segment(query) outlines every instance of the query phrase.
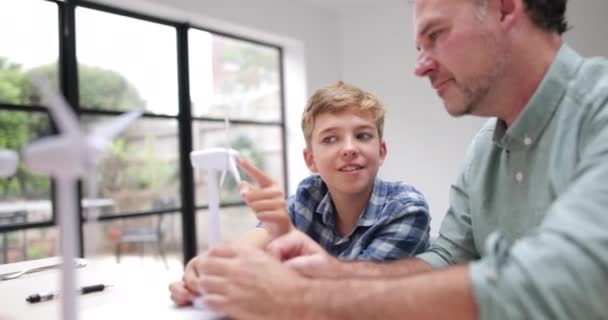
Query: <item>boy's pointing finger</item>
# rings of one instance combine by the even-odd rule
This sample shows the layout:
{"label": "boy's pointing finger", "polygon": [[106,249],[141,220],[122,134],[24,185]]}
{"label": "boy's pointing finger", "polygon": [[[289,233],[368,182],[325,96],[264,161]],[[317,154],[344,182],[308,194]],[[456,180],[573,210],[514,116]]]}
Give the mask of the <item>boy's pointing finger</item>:
{"label": "boy's pointing finger", "polygon": [[247,161],[240,159],[238,161],[238,165],[246,171],[257,183],[262,188],[270,186],[275,182],[262,171]]}

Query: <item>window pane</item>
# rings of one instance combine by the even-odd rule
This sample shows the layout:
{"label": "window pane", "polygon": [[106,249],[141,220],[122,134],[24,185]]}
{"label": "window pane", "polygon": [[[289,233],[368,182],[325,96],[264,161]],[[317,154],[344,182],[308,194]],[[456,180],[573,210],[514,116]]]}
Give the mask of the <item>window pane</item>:
{"label": "window pane", "polygon": [[58,14],[57,5],[51,2],[35,0],[21,0],[17,1],[1,1],[0,6],[0,30],[4,30],[0,34],[0,42],[2,46],[0,53],[0,103],[19,104],[17,105],[36,103],[31,101],[31,83],[30,78],[32,72],[43,72],[50,78],[53,83],[57,84],[58,32]]}
{"label": "window pane", "polygon": [[[283,182],[283,168],[281,128],[277,126],[245,125],[231,124],[229,133],[230,147],[239,151],[241,157],[253,163],[269,175],[282,186]],[[224,123],[196,121],[193,124],[193,144],[195,150],[213,147],[224,147],[226,143],[226,137]],[[195,182],[196,202],[197,206],[208,204],[207,173],[202,169],[196,168],[195,173]],[[236,182],[227,174],[226,180],[220,191],[221,201],[241,201]],[[246,178],[245,173],[241,171],[241,177]]]}
{"label": "window pane", "polygon": [[[167,214],[85,223],[84,229],[85,257],[96,262],[119,263],[147,268],[152,265],[164,267],[166,263],[168,267],[181,270],[183,266],[183,254],[181,233],[181,216],[177,213],[167,213]],[[158,209],[164,209],[165,205],[158,201]]]}
{"label": "window pane", "polygon": [[242,119],[264,121],[281,121],[281,108],[279,50],[275,48],[260,45],[249,42],[216,35],[198,30],[190,30],[189,36],[190,46],[190,92],[192,99],[192,109],[195,116],[217,117],[222,118],[227,115],[233,119]]}
{"label": "window pane", "polygon": [[58,255],[58,234],[56,226],[47,228],[40,228],[3,233],[0,233],[0,264],[16,262],[28,260],[46,258]]}
{"label": "window pane", "polygon": [[[77,47],[80,103],[83,108],[113,110],[130,110],[142,108],[151,113],[174,115],[178,114],[176,32],[174,28],[150,22],[79,7],[76,11]],[[141,35],[151,35],[146,37]]]}
{"label": "window pane", "polygon": [[[101,214],[110,214],[130,212],[137,212],[157,209],[157,202],[160,198],[169,203],[175,208],[180,208],[180,191],[179,181],[180,177],[178,151],[177,121],[173,119],[155,119],[145,118],[139,120],[114,141],[106,156],[100,161],[97,167],[96,184],[86,181],[84,197],[92,200],[91,208],[100,207]],[[87,116],[84,121],[89,124],[110,119],[107,117],[97,117]],[[93,202],[99,202],[99,207]]]}
{"label": "window pane", "polygon": [[[28,170],[20,158],[19,164],[15,175],[0,180],[0,224],[5,225],[47,221],[51,219],[52,206],[50,199],[50,178],[35,174]],[[46,114],[35,112],[0,111],[0,149],[8,149],[18,152],[28,143],[50,133],[49,124]]]}
{"label": "window pane", "polygon": [[[242,237],[247,232],[255,228],[258,222],[255,216],[248,207],[244,206],[240,207],[221,208],[220,211],[221,236],[221,240],[228,242],[235,241]],[[208,222],[209,217],[208,210],[197,210],[197,242],[199,253],[205,252],[208,248]]]}

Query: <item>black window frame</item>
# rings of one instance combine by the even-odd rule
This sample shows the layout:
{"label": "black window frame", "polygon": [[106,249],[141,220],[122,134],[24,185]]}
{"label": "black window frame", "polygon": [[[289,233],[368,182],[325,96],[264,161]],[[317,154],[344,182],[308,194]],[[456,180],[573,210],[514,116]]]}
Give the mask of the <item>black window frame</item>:
{"label": "black window frame", "polygon": [[[283,48],[278,45],[204,26],[160,17],[89,1],[73,0],[38,0],[55,3],[58,8],[59,23],[58,30],[59,52],[58,69],[60,89],[78,116],[114,116],[122,112],[82,108],[79,103],[79,97],[76,42],[75,11],[77,7],[81,7],[173,27],[176,32],[178,99],[179,113],[175,115],[144,113],[141,118],[177,119],[178,125],[181,207],[158,210],[149,210],[98,216],[98,220],[103,221],[153,216],[180,212],[182,220],[182,239],[184,264],[197,254],[196,223],[196,212],[208,209],[208,205],[195,205],[195,196],[194,171],[190,163],[189,154],[193,149],[192,124],[196,121],[223,123],[223,118],[193,116],[191,110],[189,75],[188,30],[194,29],[233,39],[273,48],[278,51],[279,82],[280,88],[280,121],[230,120],[235,124],[241,124],[276,127],[280,129],[281,137],[284,190],[286,192],[288,184],[287,144],[286,139],[285,82],[283,59]],[[49,221],[9,225],[0,225],[0,233],[51,227],[57,226],[56,207],[55,181],[51,178],[51,187],[52,215]],[[82,181],[78,180],[77,187],[79,215],[79,256],[84,258],[84,222],[81,201],[83,194]],[[49,114],[44,106],[37,105],[16,105],[0,102],[0,111],[41,112]],[[243,201],[237,202],[221,202],[220,207],[246,206]]]}

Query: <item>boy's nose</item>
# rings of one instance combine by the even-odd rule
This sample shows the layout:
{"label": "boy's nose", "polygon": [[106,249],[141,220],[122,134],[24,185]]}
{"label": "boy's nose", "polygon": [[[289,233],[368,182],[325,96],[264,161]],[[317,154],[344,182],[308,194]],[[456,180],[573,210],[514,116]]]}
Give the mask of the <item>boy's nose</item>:
{"label": "boy's nose", "polygon": [[357,155],[359,153],[355,150],[357,149],[346,149],[342,151],[342,156],[345,157],[353,157]]}
{"label": "boy's nose", "polygon": [[342,156],[345,157],[353,157],[357,155],[358,153],[357,149],[354,144],[350,139],[346,139],[345,143],[342,150]]}

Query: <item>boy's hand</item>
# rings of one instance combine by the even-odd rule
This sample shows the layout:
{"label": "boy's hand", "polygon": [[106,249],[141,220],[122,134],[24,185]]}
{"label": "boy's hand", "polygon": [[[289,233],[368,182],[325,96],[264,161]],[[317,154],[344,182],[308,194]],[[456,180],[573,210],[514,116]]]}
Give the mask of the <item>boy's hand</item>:
{"label": "boy's hand", "polygon": [[242,168],[256,181],[257,187],[246,182],[241,182],[239,189],[241,196],[256,215],[259,220],[264,223],[264,226],[272,239],[282,235],[294,229],[287,211],[287,205],[284,194],[280,187],[269,177],[263,172],[248,162],[239,159],[238,164]]}

